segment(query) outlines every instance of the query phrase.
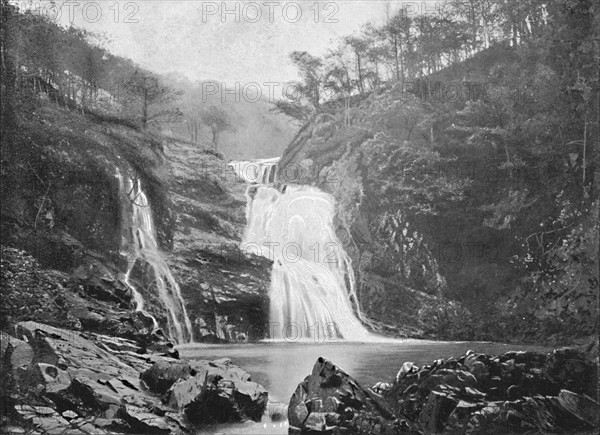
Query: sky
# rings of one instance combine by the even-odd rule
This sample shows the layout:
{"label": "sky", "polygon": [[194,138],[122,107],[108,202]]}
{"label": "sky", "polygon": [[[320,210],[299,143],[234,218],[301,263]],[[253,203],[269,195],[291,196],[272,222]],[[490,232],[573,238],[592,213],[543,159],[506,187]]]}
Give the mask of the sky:
{"label": "sky", "polygon": [[[192,80],[214,80],[225,83],[284,83],[297,78],[297,73],[288,56],[293,50],[304,50],[316,55],[322,55],[335,46],[336,40],[357,30],[367,22],[382,23],[386,18],[386,3],[391,3],[391,9],[397,9],[408,2],[369,0],[318,1],[310,0],[286,1],[239,1],[167,0],[119,1],[57,0],[55,7],[46,7],[45,14],[57,17],[57,21],[104,34],[108,38],[104,45],[115,54],[130,58],[144,67],[158,73],[173,73],[182,75]],[[24,7],[31,0],[15,0]],[[420,6],[424,2],[409,2]]]}

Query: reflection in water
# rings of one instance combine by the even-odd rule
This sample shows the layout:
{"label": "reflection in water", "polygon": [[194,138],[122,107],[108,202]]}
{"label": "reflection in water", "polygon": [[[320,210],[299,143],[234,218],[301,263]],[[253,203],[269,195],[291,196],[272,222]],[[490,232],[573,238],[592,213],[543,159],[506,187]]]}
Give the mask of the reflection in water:
{"label": "reflection in water", "polygon": [[[494,343],[470,342],[436,342],[417,340],[398,341],[394,343],[358,343],[312,344],[270,343],[235,345],[186,345],[177,348],[183,358],[209,359],[228,358],[252,375],[252,380],[261,384],[268,390],[270,403],[262,422],[258,423],[251,422],[240,424],[219,425],[202,430],[202,434],[287,434],[287,404],[296,387],[312,370],[313,365],[320,356],[333,362],[356,379],[365,388],[370,387],[379,381],[391,381],[405,361],[411,361],[420,366],[439,358],[447,358],[451,356],[460,356],[470,349],[480,353],[499,354],[512,350],[527,350],[548,351],[544,347],[510,345]],[[274,421],[271,417],[275,412],[283,415],[284,421]]]}

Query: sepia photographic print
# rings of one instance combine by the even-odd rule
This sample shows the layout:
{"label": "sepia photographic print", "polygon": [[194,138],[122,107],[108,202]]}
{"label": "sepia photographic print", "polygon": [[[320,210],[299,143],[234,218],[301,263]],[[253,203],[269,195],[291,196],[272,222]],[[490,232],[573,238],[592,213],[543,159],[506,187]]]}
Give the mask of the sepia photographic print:
{"label": "sepia photographic print", "polygon": [[599,126],[600,4],[595,0],[226,0],[1,0],[0,433],[42,435],[166,434],[215,435],[324,434],[424,435],[595,434],[599,432]]}

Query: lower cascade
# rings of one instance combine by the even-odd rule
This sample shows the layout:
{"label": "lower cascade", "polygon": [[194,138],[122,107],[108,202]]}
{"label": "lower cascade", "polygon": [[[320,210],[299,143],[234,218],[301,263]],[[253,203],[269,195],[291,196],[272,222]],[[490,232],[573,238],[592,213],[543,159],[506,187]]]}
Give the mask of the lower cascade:
{"label": "lower cascade", "polygon": [[186,311],[180,288],[175,279],[158,247],[156,239],[156,232],[148,199],[142,188],[140,178],[124,177],[117,172],[123,212],[122,239],[122,247],[121,254],[127,257],[127,271],[124,279],[131,289],[136,306],[136,310],[145,314],[153,319],[155,328],[159,328],[155,318],[144,309],[145,302],[143,293],[130,283],[130,276],[137,262],[142,260],[149,268],[148,272],[152,283],[144,290],[149,294],[155,294],[159,299],[167,311],[168,331],[171,338],[179,344],[193,341],[192,325]]}
{"label": "lower cascade", "polygon": [[322,341],[340,339],[356,341],[370,340],[371,335],[360,321],[361,313],[357,297],[353,271],[350,259],[334,232],[333,218],[335,213],[335,201],[332,196],[314,187],[289,185],[282,193],[270,186],[252,186],[248,187],[247,225],[241,248],[244,252],[259,254],[274,261],[271,277],[270,298],[270,339]]}

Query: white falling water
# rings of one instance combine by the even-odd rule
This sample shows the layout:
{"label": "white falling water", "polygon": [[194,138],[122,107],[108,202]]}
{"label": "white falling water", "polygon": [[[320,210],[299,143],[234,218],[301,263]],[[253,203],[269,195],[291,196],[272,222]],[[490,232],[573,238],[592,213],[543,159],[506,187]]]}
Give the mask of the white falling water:
{"label": "white falling water", "polygon": [[238,176],[248,183],[267,184],[273,184],[276,182],[277,166],[281,158],[272,158],[270,159],[265,159],[249,161],[231,161],[229,164]]}
{"label": "white falling water", "polygon": [[178,343],[191,342],[193,338],[191,322],[187,314],[182,296],[179,287],[158,247],[156,239],[156,232],[148,199],[142,188],[140,178],[133,179],[117,173],[123,206],[124,223],[122,229],[122,253],[127,256],[128,266],[126,274],[126,283],[130,286],[136,306],[136,311],[140,311],[154,319],[154,327],[158,327],[156,319],[144,310],[145,301],[142,293],[131,284],[129,279],[136,262],[143,261],[150,267],[152,282],[147,291],[155,293],[167,311],[168,326],[170,337]]}
{"label": "white falling water", "polygon": [[333,219],[335,212],[335,202],[332,196],[314,187],[306,186],[286,186],[284,194],[269,186],[250,186],[248,190],[247,225],[241,249],[264,256],[274,261],[271,278],[270,305],[271,339],[284,339],[289,340],[304,339],[310,341],[337,338],[355,341],[371,340],[371,336],[359,319],[360,314],[351,262],[334,231]]}

